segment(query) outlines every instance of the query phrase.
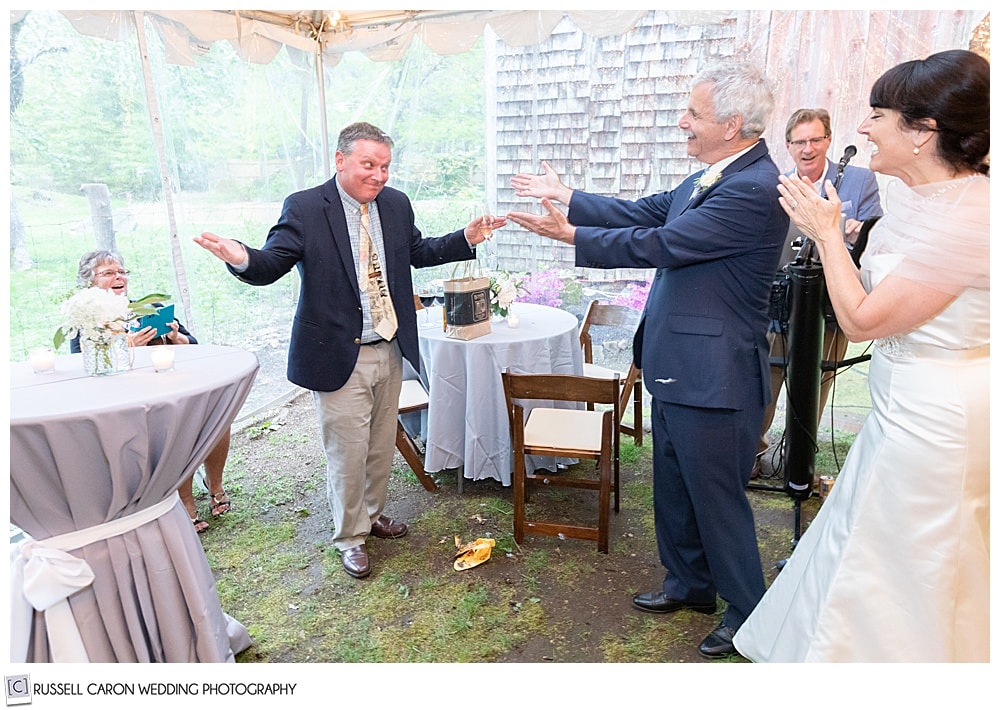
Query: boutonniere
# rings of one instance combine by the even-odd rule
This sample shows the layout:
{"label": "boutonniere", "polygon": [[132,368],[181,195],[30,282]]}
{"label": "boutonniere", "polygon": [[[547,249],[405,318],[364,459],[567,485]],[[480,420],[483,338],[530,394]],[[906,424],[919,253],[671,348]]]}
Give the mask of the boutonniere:
{"label": "boutonniere", "polygon": [[700,193],[706,190],[718,181],[721,177],[721,172],[707,172],[696,178],[695,183],[698,193]]}

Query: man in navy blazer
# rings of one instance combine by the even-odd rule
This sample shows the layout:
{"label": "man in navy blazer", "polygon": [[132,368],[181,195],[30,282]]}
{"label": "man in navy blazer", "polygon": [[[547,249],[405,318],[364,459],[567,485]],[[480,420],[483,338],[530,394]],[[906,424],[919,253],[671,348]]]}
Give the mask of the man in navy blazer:
{"label": "man in navy blazer", "polygon": [[[326,452],[328,494],[335,530],[333,543],[341,553],[345,572],[359,579],[368,575],[371,568],[365,544],[368,534],[387,539],[405,536],[408,526],[383,515],[394,447],[403,357],[419,372],[418,339],[410,269],[475,258],[474,246],[485,239],[476,219],[463,229],[439,238],[424,238],[415,225],[411,203],[405,194],[387,186],[393,140],[372,124],[355,123],[340,132],[336,154],[336,176],[324,184],[287,196],[279,219],[260,250],[207,232],[193,240],[223,260],[233,274],[250,285],[270,285],[296,266],[301,278],[300,297],[292,325],[287,372],[288,380],[313,392]],[[372,281],[386,284],[398,324],[394,332],[375,322],[368,290],[361,285]],[[367,212],[368,230],[381,270],[372,271],[361,255],[368,252],[367,239],[362,243],[362,212]],[[504,226],[504,218],[494,219],[493,229]]]}
{"label": "man in navy blazer", "polygon": [[[824,198],[826,181],[837,182],[839,167],[826,157],[832,141],[830,113],[822,108],[801,108],[792,113],[786,124],[786,146],[796,165],[787,175],[795,174],[809,180]],[[853,245],[865,220],[883,215],[875,173],[865,168],[845,165],[837,192],[842,201],[841,210],[845,218],[845,240],[849,246]],[[776,406],[785,378],[785,367],[776,365],[770,371],[772,399],[765,411],[752,478],[759,477],[771,457],[765,455],[769,448],[768,431],[771,427]],[[837,325],[830,307],[825,324],[822,359],[827,362],[843,361],[849,343]],[[772,359],[783,360],[788,333],[782,333],[777,322],[772,321],[769,328],[770,354]],[[794,224],[790,224],[780,264],[782,268],[794,259],[798,250],[793,244],[801,245],[802,234]],[[834,376],[834,372],[822,372],[818,416],[822,416]]]}
{"label": "man in navy blazer", "polygon": [[[761,73],[746,64],[728,64],[707,69],[694,78],[688,107],[678,124],[687,135],[687,153],[710,167],[688,177],[676,189],[632,202],[570,190],[546,163],[544,175],[519,175],[511,180],[518,195],[540,197],[548,214],[510,213],[507,218],[540,235],[576,245],[576,266],[596,268],[657,268],[634,344],[634,359],[652,396],[654,507],[659,557],[667,571],[661,590],[636,595],[632,602],[643,611],[665,613],[687,608],[706,614],[715,614],[717,594],[728,603],[720,624],[700,643],[699,652],[712,659],[735,653],[731,638],[759,600],[765,589],[752,512],[745,493],[764,408],[769,398],[766,330],[768,297],[788,224],[777,201],[778,172],[761,137],[774,107],[771,92]],[[569,207],[566,217],[551,204],[552,198]]]}

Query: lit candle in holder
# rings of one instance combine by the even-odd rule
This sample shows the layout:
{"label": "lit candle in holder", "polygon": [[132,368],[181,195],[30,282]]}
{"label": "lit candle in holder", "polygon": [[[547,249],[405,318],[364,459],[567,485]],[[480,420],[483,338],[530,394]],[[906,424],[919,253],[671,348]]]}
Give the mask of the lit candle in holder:
{"label": "lit candle in holder", "polygon": [[54,371],[55,354],[52,348],[43,347],[32,349],[29,354],[29,361],[34,372],[39,374]]}
{"label": "lit candle in holder", "polygon": [[507,324],[509,328],[519,328],[519,319],[517,315],[511,312],[507,317]]}
{"label": "lit candle in holder", "polygon": [[174,365],[174,352],[172,346],[154,346],[150,348],[150,355],[152,363],[156,372],[164,372],[172,370]]}

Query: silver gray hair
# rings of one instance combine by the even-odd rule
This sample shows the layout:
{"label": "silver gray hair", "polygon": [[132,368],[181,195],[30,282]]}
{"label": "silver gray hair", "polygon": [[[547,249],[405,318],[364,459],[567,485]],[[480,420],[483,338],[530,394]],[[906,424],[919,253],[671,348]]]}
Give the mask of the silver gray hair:
{"label": "silver gray hair", "polygon": [[120,265],[124,266],[124,262],[120,254],[107,250],[95,250],[86,253],[80,258],[77,277],[79,286],[84,287],[89,287],[93,283],[95,274],[98,267],[106,263],[116,262]]}
{"label": "silver gray hair", "polygon": [[769,83],[757,68],[747,63],[739,62],[726,62],[709,67],[697,74],[692,81],[692,87],[704,84],[712,84],[712,96],[715,120],[720,123],[736,115],[741,115],[744,120],[740,135],[744,138],[757,138],[764,134],[774,109],[774,97]]}
{"label": "silver gray hair", "polygon": [[366,140],[380,143],[392,148],[394,144],[390,136],[374,125],[364,122],[358,122],[349,125],[340,132],[336,150],[346,155],[350,154],[354,149],[356,142],[360,140]]}

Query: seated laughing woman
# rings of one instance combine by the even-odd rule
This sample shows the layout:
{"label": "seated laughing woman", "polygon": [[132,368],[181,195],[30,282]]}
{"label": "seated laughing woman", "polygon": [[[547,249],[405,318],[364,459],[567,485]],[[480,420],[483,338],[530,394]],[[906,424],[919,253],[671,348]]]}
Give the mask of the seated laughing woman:
{"label": "seated laughing woman", "polygon": [[[78,269],[78,284],[82,287],[96,287],[111,291],[118,295],[127,295],[129,271],[124,268],[122,257],[113,251],[97,250],[86,253],[81,257]],[[204,463],[208,488],[211,498],[211,516],[217,517],[227,512],[231,508],[231,503],[222,483],[224,469],[230,446],[230,435],[228,430],[208,455]],[[146,327],[128,335],[130,347],[137,347],[151,345],[178,345],[197,344],[196,338],[175,319],[170,325],[172,330],[163,336],[157,337],[155,327]],[[178,492],[198,533],[204,532],[209,526],[207,522],[199,517],[192,490],[193,475],[181,484]],[[70,341],[71,353],[80,352],[79,335]]]}

